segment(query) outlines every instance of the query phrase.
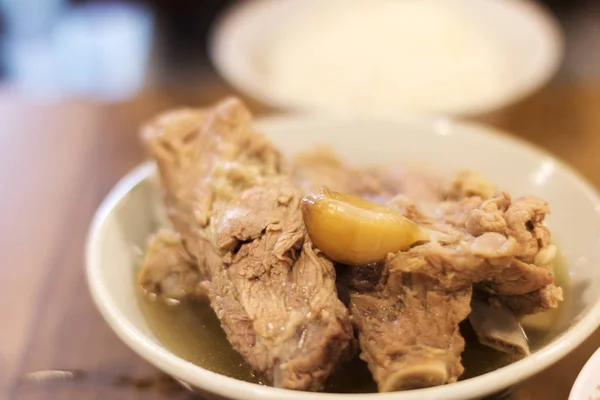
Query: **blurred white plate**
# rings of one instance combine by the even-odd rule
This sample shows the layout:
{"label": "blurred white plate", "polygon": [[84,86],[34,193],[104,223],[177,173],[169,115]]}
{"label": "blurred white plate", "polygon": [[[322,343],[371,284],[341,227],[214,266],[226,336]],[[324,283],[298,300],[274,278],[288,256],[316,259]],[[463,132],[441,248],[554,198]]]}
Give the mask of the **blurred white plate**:
{"label": "blurred white plate", "polygon": [[600,400],[600,374],[598,373],[600,370],[600,350],[599,348],[587,362],[575,381],[569,396],[569,400]]}
{"label": "blurred white plate", "polygon": [[[464,8],[499,41],[504,55],[515,71],[511,75],[511,81],[486,98],[456,105],[444,110],[437,110],[437,113],[465,116],[478,115],[500,109],[533,93],[552,77],[560,65],[563,54],[563,35],[558,23],[551,14],[536,2],[524,0],[447,0],[446,4]],[[240,91],[274,107],[287,110],[303,110],[333,112],[332,108],[325,110],[310,101],[293,100],[267,85],[267,78],[261,69],[261,52],[265,50],[265,44],[298,15],[319,3],[314,1],[253,0],[240,2],[223,15],[215,26],[211,42],[211,57],[217,69],[226,80]],[[345,111],[336,107],[335,112]],[[410,110],[425,112],[429,110]]]}

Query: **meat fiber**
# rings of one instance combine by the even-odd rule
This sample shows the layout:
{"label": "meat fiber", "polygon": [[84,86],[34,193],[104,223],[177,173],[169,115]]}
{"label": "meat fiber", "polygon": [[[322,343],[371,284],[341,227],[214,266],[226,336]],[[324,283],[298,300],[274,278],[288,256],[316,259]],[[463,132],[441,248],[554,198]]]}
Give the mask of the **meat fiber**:
{"label": "meat fiber", "polygon": [[148,295],[152,297],[158,297],[165,301],[174,300],[179,300],[190,297],[202,297],[206,295],[205,287],[202,282],[203,278],[196,265],[195,261],[183,246],[180,235],[167,229],[163,229],[151,237],[147,245],[145,255],[138,274],[138,282]]}

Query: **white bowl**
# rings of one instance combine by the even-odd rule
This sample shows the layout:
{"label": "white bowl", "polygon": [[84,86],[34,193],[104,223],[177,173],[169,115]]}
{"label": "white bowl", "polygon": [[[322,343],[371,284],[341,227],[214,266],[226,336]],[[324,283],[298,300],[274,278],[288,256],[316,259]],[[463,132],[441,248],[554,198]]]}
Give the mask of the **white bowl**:
{"label": "white bowl", "polygon": [[[517,0],[490,1],[476,0],[445,0],[451,5],[468,9],[469,13],[496,38],[500,50],[514,71],[507,82],[493,93],[466,103],[458,102],[449,108],[441,110],[416,109],[412,112],[433,112],[446,115],[475,116],[501,109],[533,93],[551,78],[559,67],[563,57],[563,34],[557,21],[545,8],[536,2]],[[210,49],[211,58],[220,74],[231,84],[239,90],[266,104],[286,110],[307,110],[331,113],[357,113],[356,107],[347,108],[345,104],[325,110],[320,106],[306,99],[290,98],[268,83],[262,63],[262,53],[271,39],[297,16],[321,4],[317,1],[252,0],[240,2],[221,17],[213,30]],[[370,115],[377,111],[361,109],[363,113]],[[401,110],[393,109],[393,113]]]}
{"label": "white bowl", "polygon": [[569,400],[596,400],[600,399],[600,376],[597,371],[600,371],[600,349],[598,349],[586,363],[577,378],[572,388],[569,396]]}
{"label": "white bowl", "polygon": [[480,125],[459,123],[444,119],[412,117],[399,117],[393,121],[355,120],[300,116],[281,116],[261,120],[256,124],[285,154],[290,155],[319,143],[330,143],[343,158],[358,165],[417,161],[428,165],[430,169],[449,174],[465,167],[482,171],[502,188],[515,195],[534,194],[549,200],[552,212],[548,223],[567,263],[573,290],[559,327],[561,333],[548,344],[527,358],[495,371],[467,380],[439,387],[385,394],[334,394],[297,392],[262,386],[237,380],[208,371],[176,356],[163,346],[150,329],[139,308],[135,293],[135,247],[142,247],[157,225],[152,208],[159,194],[150,180],[155,173],[155,166],[150,163],[139,166],[121,180],[102,203],[92,223],[87,244],[87,272],[89,285],[95,302],[108,323],[127,345],[148,361],[172,376],[208,393],[239,400],[329,400],[342,399],[405,400],[472,399],[502,390],[542,370],[566,355],[594,331],[600,323],[600,232],[600,199],[596,191],[575,171],[550,155],[527,144]]}

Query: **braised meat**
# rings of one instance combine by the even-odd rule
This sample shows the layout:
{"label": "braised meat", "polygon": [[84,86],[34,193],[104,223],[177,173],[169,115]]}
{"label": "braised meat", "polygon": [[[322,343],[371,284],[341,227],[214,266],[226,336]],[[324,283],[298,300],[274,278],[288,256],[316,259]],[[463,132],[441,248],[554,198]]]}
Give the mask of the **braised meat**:
{"label": "braised meat", "polygon": [[252,117],[245,107],[236,99],[228,99],[209,109],[183,109],[161,115],[143,129],[142,137],[151,155],[156,159],[164,188],[168,214],[206,281],[205,285],[212,307],[219,318],[231,344],[255,370],[278,387],[302,390],[319,390],[338,362],[351,345],[352,333],[348,312],[337,296],[333,264],[317,250],[307,238],[299,209],[300,194],[287,173],[281,156],[266,139],[251,129]]}
{"label": "braised meat", "polygon": [[362,169],[349,166],[324,146],[300,155],[289,165],[266,138],[253,130],[251,114],[238,99],[227,99],[208,109],[181,109],[161,114],[142,129],[143,142],[158,164],[166,209],[174,230],[162,230],[150,239],[137,281],[151,298],[166,300],[207,297],[231,345],[265,381],[277,387],[300,390],[320,390],[339,364],[354,353],[357,332],[361,358],[366,362],[380,391],[384,392],[440,385],[457,381],[464,371],[461,356],[466,346],[458,325],[468,319],[481,343],[519,358],[529,355],[529,343],[519,321],[521,316],[556,308],[562,299],[562,289],[555,285],[552,266],[557,252],[544,221],[549,211],[547,202],[532,195],[514,199],[475,172],[463,171],[447,186],[426,172],[393,166]]}
{"label": "braised meat", "polygon": [[151,237],[148,242],[144,258],[138,274],[138,281],[140,285],[149,295],[166,300],[179,300],[189,297],[202,297],[206,295],[206,289],[202,282],[202,276],[193,259],[184,247],[179,234],[170,230],[163,229]]}
{"label": "braised meat", "polygon": [[325,187],[335,191],[359,196],[381,204],[387,203],[399,193],[420,202],[440,202],[444,196],[443,183],[440,178],[419,168],[402,165],[379,166],[363,169],[353,167],[342,161],[329,147],[319,146],[312,150],[301,153],[295,157],[293,165],[293,175],[299,186],[304,193],[313,193]]}
{"label": "braised meat", "polygon": [[[521,295],[508,295],[496,296],[499,302],[515,313],[518,316],[533,314],[548,310],[557,308],[560,302],[563,301],[563,288],[557,287],[553,282],[537,290]],[[489,296],[493,298],[495,296]]]}
{"label": "braised meat", "polygon": [[479,242],[475,252],[483,252],[490,256],[503,254],[510,256],[508,267],[503,269],[499,277],[480,281],[476,286],[478,290],[498,295],[498,300],[518,315],[535,313],[557,307],[562,298],[562,289],[554,285],[554,278],[552,272],[552,264],[556,256],[556,247],[550,242],[550,230],[542,223],[549,212],[548,205],[545,201],[534,196],[525,196],[512,201],[508,194],[495,192],[491,183],[487,182],[478,174],[463,172],[457,176],[448,195],[451,199],[440,204],[436,212],[438,218],[473,237],[473,244]]}
{"label": "braised meat", "polygon": [[397,197],[388,204],[422,227],[444,233],[435,240],[416,244],[412,247],[388,256],[383,264],[350,267],[340,278],[340,285],[350,287],[348,294],[353,320],[358,331],[362,358],[366,361],[381,391],[430,386],[456,381],[463,370],[460,356],[465,347],[458,326],[471,312],[471,296],[474,285],[484,294],[485,300],[475,300],[475,308],[470,320],[481,342],[493,348],[519,356],[527,355],[529,351],[527,340],[515,315],[517,305],[522,313],[537,298],[536,293],[547,293],[546,302],[536,301],[536,312],[544,307],[555,308],[560,297],[550,300],[548,295],[556,295],[550,265],[554,257],[547,228],[541,224],[547,208],[542,200],[529,196],[514,201],[505,193],[500,193],[487,200],[474,196],[444,202],[432,218],[421,212],[406,197]]}
{"label": "braised meat", "polygon": [[361,358],[367,362],[380,391],[385,392],[432,386],[455,382],[464,370],[459,359],[465,345],[459,330],[459,323],[467,317],[470,311],[471,288],[467,287],[453,292],[433,288],[430,282],[408,274],[398,274],[387,269],[387,263],[383,268],[381,280],[374,289],[365,291],[364,286],[359,286],[350,295],[350,307],[354,322],[358,331],[361,350]]}
{"label": "braised meat", "polygon": [[379,202],[384,202],[391,198],[395,193],[389,190],[375,177],[363,170],[351,167],[338,158],[336,154],[329,147],[321,146],[309,151],[299,154],[294,158],[293,169],[293,175],[300,189],[306,194],[318,191],[323,187],[327,187],[334,191],[355,194]]}
{"label": "braised meat", "polygon": [[436,203],[442,200],[444,196],[444,183],[442,179],[436,175],[427,171],[421,167],[404,165],[389,165],[385,166],[379,166],[367,169],[367,173],[378,181],[386,192],[391,194],[390,198],[401,194],[424,205],[430,203]]}

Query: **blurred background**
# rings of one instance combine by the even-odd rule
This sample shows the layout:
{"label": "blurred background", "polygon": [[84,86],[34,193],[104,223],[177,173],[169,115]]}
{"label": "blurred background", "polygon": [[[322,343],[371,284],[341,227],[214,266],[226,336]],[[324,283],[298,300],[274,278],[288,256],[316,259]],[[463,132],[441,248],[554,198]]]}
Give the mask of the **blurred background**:
{"label": "blurred background", "polygon": [[[208,56],[209,33],[218,16],[236,2],[229,0],[183,0],[95,1],[73,0],[0,0],[0,77],[3,88],[12,90],[15,94],[37,100],[52,101],[75,97],[111,102],[129,100],[142,91],[165,87],[190,86],[191,82],[217,77]],[[539,0],[558,17],[565,32],[566,44],[566,56],[557,79],[581,79],[600,74],[600,46],[597,41],[600,34],[600,2],[593,0]]]}
{"label": "blurred background", "polygon": [[[238,91],[216,70],[209,46],[212,29],[227,8],[251,1],[199,0],[95,1],[55,0],[0,0],[0,222],[0,252],[3,258],[0,277],[0,398],[26,399],[176,398],[164,378],[122,344],[105,324],[92,303],[87,290],[83,265],[85,237],[91,217],[108,190],[130,169],[146,158],[137,139],[138,126],[157,112],[182,105],[203,106],[231,93],[243,97],[258,116],[277,108]],[[558,70],[526,97],[491,112],[466,117],[492,124],[560,156],[600,188],[600,0],[487,0],[540,4],[559,25],[558,48],[564,35],[564,55],[560,53]],[[600,332],[596,332],[582,347],[547,372],[531,379],[514,392],[514,400],[544,399],[564,400],[583,363],[600,344]],[[44,375],[47,370],[69,371],[64,374]],[[38,384],[49,376],[54,380],[50,386]],[[177,393],[184,399],[192,395]]]}

